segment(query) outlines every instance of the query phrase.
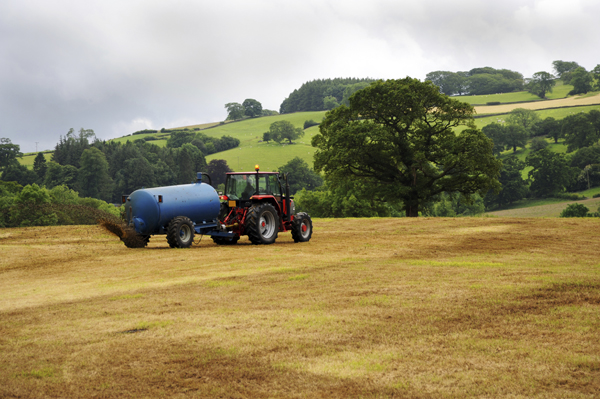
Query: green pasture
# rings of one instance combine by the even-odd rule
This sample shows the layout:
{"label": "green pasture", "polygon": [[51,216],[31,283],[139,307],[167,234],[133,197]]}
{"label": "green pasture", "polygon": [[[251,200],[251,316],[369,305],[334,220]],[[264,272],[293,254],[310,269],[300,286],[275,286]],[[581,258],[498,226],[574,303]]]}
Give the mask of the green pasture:
{"label": "green pasture", "polygon": [[[484,105],[490,102],[511,103],[520,102],[543,101],[541,98],[526,91],[521,91],[519,92],[504,93],[485,95],[475,95],[471,96],[467,95],[463,96],[456,96],[452,98],[474,105]],[[558,81],[552,92],[546,94],[546,99],[558,99],[567,97],[568,93],[573,89],[573,85],[565,85],[560,81]]]}
{"label": "green pasture", "polygon": [[269,130],[270,125],[275,122],[285,120],[290,122],[296,127],[303,128],[305,120],[313,120],[319,123],[323,118],[326,111],[319,111],[315,112],[302,112],[247,119],[216,126],[216,127],[201,131],[209,137],[220,137],[224,135],[231,136],[240,140],[242,145],[247,142],[257,142],[262,139],[263,133]]}
{"label": "green pasture", "polygon": [[201,132],[212,137],[219,137],[226,135],[236,138],[240,140],[240,146],[230,150],[213,154],[206,157],[208,163],[211,159],[224,159],[233,170],[240,171],[253,170],[255,164],[260,164],[261,170],[268,171],[276,170],[294,158],[299,157],[312,166],[315,149],[310,144],[313,136],[318,133],[318,126],[314,126],[305,130],[305,135],[291,144],[284,143],[280,144],[273,142],[262,142],[263,133],[269,130],[270,125],[276,121],[287,120],[297,127],[303,128],[305,120],[313,120],[318,123],[324,118],[325,111],[305,112],[248,119],[242,121],[229,123],[210,129]]}
{"label": "green pasture", "polygon": [[[518,217],[519,218],[558,218],[563,210],[567,208],[568,205],[576,203],[586,206],[590,212],[596,212],[600,204],[600,198],[590,198],[583,200],[579,200],[575,201],[571,200],[550,198],[543,200],[523,200],[518,202],[507,208],[486,213],[485,215],[506,218]],[[598,220],[596,217],[594,220]]]}
{"label": "green pasture", "polygon": [[[512,150],[505,151],[500,155],[500,159],[506,158],[510,156],[516,156],[520,160],[524,162],[526,161],[527,156],[531,153],[531,149],[529,147],[531,143],[531,140],[529,140],[525,149],[520,148],[515,152]],[[561,140],[555,144],[553,139],[546,138],[546,140],[549,144],[547,148],[551,151],[557,153],[566,153],[567,147]],[[522,172],[522,177],[527,180],[528,174],[532,167],[528,167],[524,168]]]}
{"label": "green pasture", "polygon": [[152,133],[142,134],[130,135],[114,139],[108,140],[114,142],[125,143],[128,141],[135,141],[140,139],[144,139],[150,137],[157,139],[158,140],[153,140],[148,142],[155,144],[163,148],[166,144],[166,140],[170,137],[170,133],[163,133],[157,132],[159,133]]}
{"label": "green pasture", "polygon": [[[536,114],[542,119],[549,117],[559,120],[573,114],[584,112],[588,112],[592,110],[600,110],[600,105],[587,105],[589,106],[572,107],[568,107],[551,109],[535,110]],[[481,129],[483,127],[491,123],[505,123],[507,114],[498,115],[476,118],[475,121],[476,126]]]}
{"label": "green pasture", "polygon": [[[37,155],[37,153],[28,153],[23,155],[23,157],[18,161],[23,165],[24,165],[29,169],[33,169],[33,167],[34,161]],[[51,161],[53,152],[44,152],[44,157],[47,161]]]}
{"label": "green pasture", "polygon": [[600,187],[594,187],[590,189],[580,192],[579,194],[583,195],[589,198],[591,198],[595,195],[600,194]]}
{"label": "green pasture", "polygon": [[313,156],[316,149],[312,147],[310,143],[313,136],[318,133],[318,125],[305,130],[305,136],[292,144],[278,144],[272,141],[268,143],[262,141],[248,132],[239,147],[226,151],[213,154],[206,157],[207,162],[213,159],[225,159],[232,170],[236,171],[249,171],[254,170],[254,167],[257,163],[262,171],[275,171],[295,157],[299,157],[304,160],[312,167],[314,160]]}

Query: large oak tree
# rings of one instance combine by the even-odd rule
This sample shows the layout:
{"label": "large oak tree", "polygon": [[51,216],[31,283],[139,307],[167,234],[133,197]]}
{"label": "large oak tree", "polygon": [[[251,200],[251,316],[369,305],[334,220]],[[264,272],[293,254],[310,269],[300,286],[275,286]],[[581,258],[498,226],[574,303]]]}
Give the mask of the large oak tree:
{"label": "large oak tree", "polygon": [[[498,175],[502,164],[493,156],[491,140],[475,127],[472,116],[474,111],[472,106],[441,94],[435,84],[408,78],[398,80],[378,81],[353,95],[348,106],[341,106],[327,113],[320,127],[320,133],[313,137],[312,145],[318,148],[315,155],[315,171],[323,171],[328,182],[342,181],[349,178],[364,180],[377,187],[372,194],[390,202],[403,201],[406,216],[416,217],[426,201],[443,192],[458,192],[469,198],[477,192],[483,196],[490,189],[499,189]],[[455,132],[460,128],[465,128],[459,133]]]}

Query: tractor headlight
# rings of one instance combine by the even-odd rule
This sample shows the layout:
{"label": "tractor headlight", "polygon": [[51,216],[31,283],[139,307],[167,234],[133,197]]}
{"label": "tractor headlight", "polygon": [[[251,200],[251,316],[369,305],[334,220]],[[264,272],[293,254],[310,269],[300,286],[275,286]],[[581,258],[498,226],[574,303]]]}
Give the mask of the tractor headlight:
{"label": "tractor headlight", "polygon": [[295,204],[292,200],[291,203],[291,214],[294,215],[296,213],[295,208]]}

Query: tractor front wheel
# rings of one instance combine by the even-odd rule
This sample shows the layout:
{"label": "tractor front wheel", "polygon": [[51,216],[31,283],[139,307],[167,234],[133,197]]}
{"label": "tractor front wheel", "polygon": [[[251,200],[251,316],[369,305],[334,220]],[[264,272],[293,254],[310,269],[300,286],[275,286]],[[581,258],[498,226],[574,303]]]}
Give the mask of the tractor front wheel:
{"label": "tractor front wheel", "polygon": [[193,242],[195,230],[194,229],[193,222],[188,218],[184,216],[179,216],[172,219],[169,223],[167,230],[167,240],[171,248],[187,248],[191,246]]}
{"label": "tractor front wheel", "polygon": [[309,241],[312,235],[312,221],[310,217],[307,213],[301,212],[294,216],[291,230],[293,239],[296,243],[301,242],[305,242]]}
{"label": "tractor front wheel", "polygon": [[267,203],[255,205],[250,208],[246,217],[245,229],[251,242],[256,245],[261,244],[270,244],[274,243],[278,235],[279,227],[279,218],[277,212],[273,206]]}

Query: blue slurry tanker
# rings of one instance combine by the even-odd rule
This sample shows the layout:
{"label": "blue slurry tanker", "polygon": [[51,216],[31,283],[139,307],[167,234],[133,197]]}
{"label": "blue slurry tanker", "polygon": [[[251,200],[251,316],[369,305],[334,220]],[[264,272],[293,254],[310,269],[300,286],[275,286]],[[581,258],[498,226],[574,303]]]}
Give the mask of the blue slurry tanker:
{"label": "blue slurry tanker", "polygon": [[128,247],[146,246],[151,236],[165,234],[171,248],[189,248],[193,242],[195,234],[211,236],[214,242],[220,245],[235,245],[242,235],[247,235],[253,244],[271,244],[275,241],[279,232],[291,231],[295,242],[308,242],[312,235],[312,221],[308,214],[295,212],[293,199],[289,194],[289,186],[286,175],[275,172],[260,172],[257,165],[255,172],[228,173],[224,193],[219,195],[211,184],[202,183],[202,175],[210,179],[207,174],[198,173],[196,183],[136,190],[128,196],[123,196],[127,227],[129,231],[136,235],[137,240],[123,240]]}

